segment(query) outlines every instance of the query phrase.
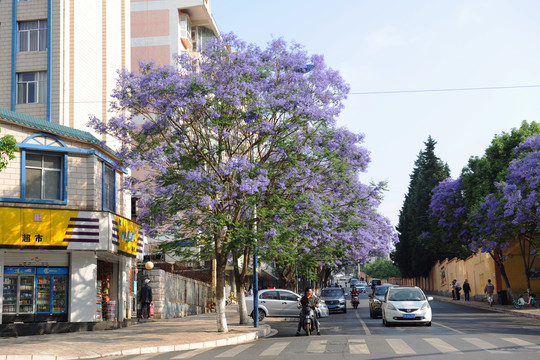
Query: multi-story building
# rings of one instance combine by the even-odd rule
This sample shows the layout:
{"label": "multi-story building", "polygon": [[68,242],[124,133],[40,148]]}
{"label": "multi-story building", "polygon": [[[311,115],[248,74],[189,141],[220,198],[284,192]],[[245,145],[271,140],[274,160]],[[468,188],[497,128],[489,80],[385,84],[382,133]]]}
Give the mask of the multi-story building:
{"label": "multi-story building", "polygon": [[142,244],[138,225],[131,221],[131,200],[129,195],[118,190],[127,170],[115,168],[114,143],[104,136],[96,136],[86,125],[91,114],[106,121],[109,96],[115,84],[117,70],[130,66],[130,23],[129,0],[25,0],[0,0],[0,120],[1,136],[9,134],[14,136],[20,149],[16,156],[0,174],[0,273],[3,285],[0,289],[0,322],[64,321],[75,322],[95,322],[104,318],[103,314],[108,310],[107,320],[120,320],[131,317],[136,292],[134,280],[135,261],[142,258]]}
{"label": "multi-story building", "polygon": [[175,65],[176,61],[175,55],[183,53],[189,53],[195,56],[204,48],[206,40],[220,35],[211,11],[211,0],[131,0],[131,66],[132,70],[138,69],[138,61],[153,61],[162,65],[166,64]]}
{"label": "multi-story building", "polygon": [[129,0],[108,1],[104,0],[85,1],[69,0],[1,0],[0,5],[0,107],[69,127],[86,130],[89,114],[105,119],[109,96],[114,88],[118,69],[130,67],[129,41],[130,31]]}

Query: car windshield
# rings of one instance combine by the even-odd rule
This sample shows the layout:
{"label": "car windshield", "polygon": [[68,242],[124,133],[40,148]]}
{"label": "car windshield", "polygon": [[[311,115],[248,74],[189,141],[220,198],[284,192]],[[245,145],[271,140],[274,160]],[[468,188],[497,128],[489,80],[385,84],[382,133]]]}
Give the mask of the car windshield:
{"label": "car windshield", "polygon": [[421,291],[417,289],[395,289],[390,292],[388,299],[390,301],[421,301],[425,300],[425,297]]}
{"label": "car windshield", "polygon": [[380,287],[376,287],[375,291],[375,295],[380,296],[384,295],[386,291],[389,287],[390,286],[382,286]]}
{"label": "car windshield", "polygon": [[339,297],[343,295],[343,291],[341,289],[337,289],[323,289],[321,293],[321,296],[324,297]]}

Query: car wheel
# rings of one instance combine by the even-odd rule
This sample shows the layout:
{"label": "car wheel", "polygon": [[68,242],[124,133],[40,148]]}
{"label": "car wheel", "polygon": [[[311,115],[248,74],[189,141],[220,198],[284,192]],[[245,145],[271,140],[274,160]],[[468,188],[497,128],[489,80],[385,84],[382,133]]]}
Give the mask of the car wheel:
{"label": "car wheel", "polygon": [[343,311],[343,313],[347,313],[347,308],[345,307]]}
{"label": "car wheel", "polygon": [[424,325],[428,326],[431,326],[431,320],[430,322],[428,322]]}
{"label": "car wheel", "polygon": [[266,316],[264,310],[260,309],[258,310],[259,316],[259,321],[260,321],[264,320],[265,316]]}
{"label": "car wheel", "polygon": [[384,319],[383,318],[383,323],[385,327],[390,327],[392,324]]}

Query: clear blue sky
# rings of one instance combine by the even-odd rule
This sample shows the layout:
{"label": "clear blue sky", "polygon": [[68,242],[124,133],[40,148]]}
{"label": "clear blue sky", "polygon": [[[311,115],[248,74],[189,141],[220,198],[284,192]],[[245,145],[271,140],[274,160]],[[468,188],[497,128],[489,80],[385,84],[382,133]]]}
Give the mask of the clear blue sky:
{"label": "clear blue sky", "polygon": [[450,166],[452,177],[457,177],[471,156],[481,156],[495,135],[519,126],[523,120],[540,122],[540,87],[488,90],[408,92],[385,94],[353,94],[357,93],[405,90],[428,90],[540,85],[540,0],[396,0],[392,1],[376,0],[323,1],[313,0],[212,0],[212,10],[221,32],[234,32],[243,40],[264,46],[270,39],[279,37],[302,44],[309,53],[323,54],[329,66],[339,71],[351,87],[351,94],[345,104],[345,109],[338,121],[339,125],[366,136],[365,146],[371,153],[372,162],[367,174],[360,176],[364,182],[386,180],[389,189],[379,210],[396,225],[415,161],[429,135],[437,141],[436,154]]}

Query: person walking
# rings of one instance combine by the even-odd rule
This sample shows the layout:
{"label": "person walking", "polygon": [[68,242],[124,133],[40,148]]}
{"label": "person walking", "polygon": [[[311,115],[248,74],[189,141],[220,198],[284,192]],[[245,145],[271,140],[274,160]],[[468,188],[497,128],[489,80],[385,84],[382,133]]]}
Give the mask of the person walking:
{"label": "person walking", "polygon": [[485,285],[484,292],[486,294],[486,298],[491,307],[493,303],[493,298],[494,286],[491,282],[491,279],[488,279],[488,283]]}
{"label": "person walking", "polygon": [[461,286],[459,282],[459,281],[456,280],[458,279],[454,280],[455,284],[454,285],[456,300],[458,301],[460,300],[460,296]]}
{"label": "person walking", "polygon": [[144,281],[145,285],[142,288],[139,295],[139,303],[140,301],[142,307],[141,310],[141,316],[143,319],[147,319],[149,317],[149,313],[150,305],[153,304],[152,291],[152,290],[149,284],[150,283],[150,279],[145,279]]}
{"label": "person walking", "polygon": [[467,278],[464,281],[463,288],[465,299],[465,301],[470,301],[470,294],[471,288]]}
{"label": "person walking", "polygon": [[454,300],[456,299],[455,290],[455,284],[456,280],[453,280],[451,284],[452,299]]}

